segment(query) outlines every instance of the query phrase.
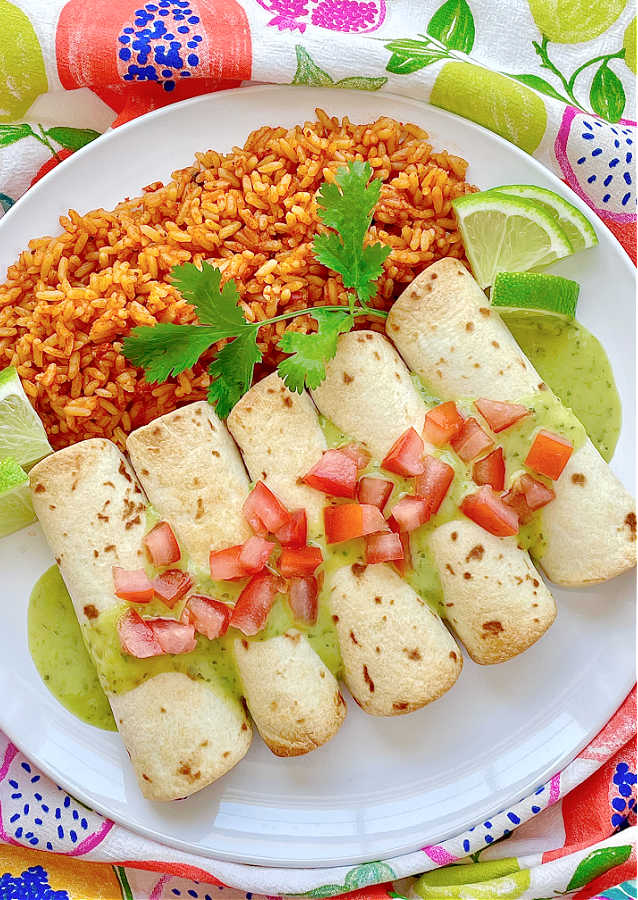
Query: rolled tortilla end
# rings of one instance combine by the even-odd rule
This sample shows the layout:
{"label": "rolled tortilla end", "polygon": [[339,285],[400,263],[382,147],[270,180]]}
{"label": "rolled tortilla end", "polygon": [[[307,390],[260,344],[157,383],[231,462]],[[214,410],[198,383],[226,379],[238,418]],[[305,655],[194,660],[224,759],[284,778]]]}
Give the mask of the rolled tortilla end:
{"label": "rolled tortilla end", "polygon": [[[555,601],[526,553],[518,552],[514,538],[497,538],[468,520],[457,520],[442,525],[430,535],[429,544],[439,568],[447,619],[475,663],[486,665],[503,662],[523,652],[536,642],[552,624],[556,616]],[[482,589],[484,583],[490,583],[489,593]]]}
{"label": "rolled tortilla end", "polygon": [[[252,534],[243,516],[242,508],[250,490],[248,475],[234,440],[208,403],[198,402],[167,414],[129,435],[127,445],[141,480],[159,513],[171,515],[178,535],[188,553],[208,567],[208,552],[241,543]],[[299,639],[293,659],[290,652],[291,641],[280,636],[263,641],[235,641],[235,661],[241,673],[247,706],[264,741],[277,755],[297,755],[311,751],[333,736],[343,720],[335,714],[334,692],[326,691],[326,682],[338,691],[336,681],[325,667],[305,636]],[[290,710],[297,710],[304,722],[297,724]],[[249,430],[256,444],[262,441],[258,428],[254,434]],[[262,472],[255,472],[256,481]]]}
{"label": "rolled tortilla end", "polygon": [[301,633],[292,629],[279,636],[262,642],[241,640],[235,642],[236,660],[247,702],[262,738],[275,755],[285,757],[302,755],[316,749],[332,738],[339,729],[346,715],[346,705],[335,678]]}
{"label": "rolled tortilla end", "polygon": [[369,714],[380,716],[402,715],[417,710],[442,696],[456,681],[462,669],[462,656],[452,637],[441,621],[393,569],[384,564],[365,566],[355,564],[335,571],[330,584],[330,603],[340,642],[346,683],[356,702]]}
{"label": "rolled tortilla end", "polygon": [[[447,258],[427,267],[398,298],[388,316],[387,332],[408,364],[442,400],[472,397],[517,402],[547,388],[477,283],[460,262]],[[634,500],[602,459],[588,438],[573,454],[558,480],[552,484],[557,497],[542,510],[545,549],[538,561],[550,580],[561,585],[576,586],[609,580],[634,566],[636,562],[636,521]]]}
{"label": "rolled tortilla end", "polygon": [[[30,477],[34,507],[70,594],[78,619],[84,630],[104,612],[123,604],[114,596],[112,566],[136,570],[144,565],[143,537],[146,531],[147,500],[129,465],[113,443],[102,439],[92,439],[73,445],[46,458],[31,470]],[[252,733],[239,699],[227,694],[221,686],[191,679],[176,671],[153,676],[124,693],[113,693],[104,677],[104,671],[88,640],[88,646],[145,798],[153,800],[168,800],[186,797],[225,774],[247,753]]]}

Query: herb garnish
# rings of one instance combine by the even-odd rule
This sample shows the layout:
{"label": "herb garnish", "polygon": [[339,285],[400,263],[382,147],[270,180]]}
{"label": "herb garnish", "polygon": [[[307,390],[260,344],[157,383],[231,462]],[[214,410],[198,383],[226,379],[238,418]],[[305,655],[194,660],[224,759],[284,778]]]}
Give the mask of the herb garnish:
{"label": "herb garnish", "polygon": [[278,372],[290,390],[300,392],[306,387],[315,388],[326,378],[325,365],[336,353],[338,336],[352,329],[356,317],[374,315],[385,318],[387,313],[368,306],[390,249],[379,242],[363,246],[380,193],[380,179],[369,180],[373,171],[367,162],[354,161],[337,170],[335,183],[324,182],[317,195],[318,216],[330,232],[315,235],[313,246],[315,259],[341,275],[345,288],[351,288],[348,306],[323,306],[300,309],[254,323],[246,321],[239,305],[240,296],[233,280],[221,286],[221,271],[204,262],[200,271],[192,262],[174,267],[171,272],[171,282],[195,309],[201,325],[180,325],[169,323],[135,327],[123,342],[123,354],[135,365],[144,369],[147,382],[161,382],[192,367],[204,352],[220,340],[233,339],[219,351],[208,369],[212,380],[208,393],[209,400],[223,419],[251,385],[255,364],[261,361],[262,355],[257,345],[259,327],[308,314],[317,322],[318,330],[314,333],[286,332],[277,347],[288,355],[278,366]]}

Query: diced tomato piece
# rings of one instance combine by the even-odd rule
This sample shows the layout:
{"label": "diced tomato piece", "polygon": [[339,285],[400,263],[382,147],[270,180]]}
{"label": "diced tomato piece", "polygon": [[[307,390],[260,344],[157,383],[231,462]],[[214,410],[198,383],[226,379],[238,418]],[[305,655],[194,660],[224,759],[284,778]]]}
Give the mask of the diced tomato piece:
{"label": "diced tomato piece", "polygon": [[493,442],[489,435],[484,431],[475,418],[469,417],[463,424],[462,428],[458,433],[451,441],[451,446],[457,454],[463,461],[467,462],[475,458],[488,450],[493,446]]}
{"label": "diced tomato piece", "polygon": [[244,516],[256,534],[275,533],[289,521],[291,515],[286,508],[263,482],[259,481],[250,493],[243,506],[243,512]]}
{"label": "diced tomato piece", "polygon": [[161,655],[165,652],[152,628],[144,621],[136,610],[128,610],[119,620],[117,624],[118,635],[123,652],[129,655],[139,658],[148,658]]}
{"label": "diced tomato piece", "polygon": [[231,614],[230,624],[248,636],[256,635],[264,626],[277,594],[280,588],[280,579],[276,576],[269,573],[263,573],[253,577],[239,595]]}
{"label": "diced tomato piece", "polygon": [[234,580],[246,577],[248,573],[244,569],[239,560],[244,545],[239,545],[217,551],[211,551],[209,558],[211,577],[216,580]]}
{"label": "diced tomato piece", "polygon": [[298,548],[305,546],[307,539],[307,518],[305,509],[297,509],[292,511],[290,520],[276,532],[276,536],[283,548],[284,547]]}
{"label": "diced tomato piece", "polygon": [[387,530],[387,525],[379,509],[375,505],[352,503],[335,506],[329,506],[324,509],[324,523],[327,541],[329,544],[342,542],[380,531]]}
{"label": "diced tomato piece", "polygon": [[319,589],[317,579],[312,576],[307,577],[291,577],[289,584],[289,603],[294,617],[297,621],[308,624],[315,624],[318,616],[318,597]]}
{"label": "diced tomato piece", "polygon": [[174,619],[165,618],[146,619],[146,624],[151,628],[161,647],[163,652],[169,654],[180,654],[190,652],[196,648],[195,630],[193,626]]}
{"label": "diced tomato piece", "polygon": [[395,442],[381,464],[382,468],[405,477],[409,477],[420,474],[423,470],[423,464],[424,442],[413,427],[409,427]]}
{"label": "diced tomato piece", "polygon": [[318,566],[323,562],[323,556],[320,548],[312,546],[307,546],[299,549],[288,548],[283,549],[279,561],[279,570],[282,576],[286,577],[295,576],[303,577],[313,575]]}
{"label": "diced tomato piece", "polygon": [[228,605],[205,595],[190,595],[184,610],[188,618],[187,621],[194,626],[195,630],[212,640],[224,635],[228,629],[232,610]]}
{"label": "diced tomato piece", "polygon": [[499,537],[511,536],[517,534],[519,529],[519,522],[517,512],[508,506],[504,501],[491,487],[486,485],[473,494],[465,496],[460,506],[461,510],[466,516],[492,534]]}
{"label": "diced tomato piece", "polygon": [[462,427],[464,420],[453,401],[448,401],[430,409],[426,415],[423,436],[428,443],[438,447],[449,443],[458,433]]}
{"label": "diced tomato piece", "polygon": [[472,472],[475,483],[479,485],[489,485],[497,491],[502,491],[504,487],[505,477],[505,463],[502,448],[499,447],[483,458],[474,463]]}
{"label": "diced tomato piece", "polygon": [[437,513],[447,493],[454,478],[454,469],[442,460],[430,455],[424,455],[424,472],[415,478],[415,493],[417,497],[427,501],[429,517]]}
{"label": "diced tomato piece", "polygon": [[429,505],[428,501],[418,497],[407,496],[399,500],[397,504],[393,507],[391,517],[395,523],[399,532],[409,532],[416,529],[426,522],[430,519]]}
{"label": "diced tomato piece", "polygon": [[358,481],[357,496],[359,501],[363,504],[369,504],[377,507],[382,511],[387,503],[392,493],[394,486],[392,482],[387,480],[370,476],[364,476]]}
{"label": "diced tomato piece", "polygon": [[398,559],[393,562],[400,575],[404,576],[408,570],[412,568],[412,560],[410,542],[410,536],[408,532],[400,532],[398,524],[391,519],[387,522],[394,533],[398,534],[401,541],[403,552],[403,559]]}
{"label": "diced tomato piece", "polygon": [[245,575],[253,575],[259,573],[265,566],[276,545],[260,536],[252,536],[243,543],[238,561],[243,570]]}
{"label": "diced tomato piece", "polygon": [[478,400],[474,404],[486,421],[490,428],[494,433],[498,433],[509,428],[519,421],[531,414],[530,410],[523,405],[499,401],[495,401],[482,398]]}
{"label": "diced tomato piece", "polygon": [[553,480],[557,480],[571,457],[573,450],[573,444],[565,438],[542,429],[536,435],[526,459],[525,464],[536,472]]}
{"label": "diced tomato piece", "polygon": [[349,456],[355,461],[358,470],[364,470],[370,461],[370,453],[364,448],[362,444],[353,442],[338,448],[340,452],[344,453]]}
{"label": "diced tomato piece", "polygon": [[154,593],[153,585],[143,569],[135,570],[127,570],[113,565],[112,570],[115,594],[120,598],[129,602],[136,603],[146,603],[153,599]]}
{"label": "diced tomato piece", "polygon": [[172,529],[168,522],[162,521],[153,527],[145,536],[143,540],[148,556],[153,565],[157,567],[167,566],[179,561],[181,556],[179,545]]}
{"label": "diced tomato piece", "polygon": [[168,607],[173,608],[180,599],[185,596],[192,586],[193,580],[189,573],[175,569],[171,569],[162,573],[151,582],[155,593]]}
{"label": "diced tomato piece", "polygon": [[304,482],[315,489],[330,495],[339,497],[354,498],[356,493],[356,485],[358,472],[357,463],[349,454],[340,450],[328,450],[322,454],[321,458],[303,478]]}
{"label": "diced tomato piece", "polygon": [[502,498],[505,503],[517,512],[521,523],[527,522],[532,518],[534,511],[540,509],[556,498],[554,491],[528,474],[524,474],[513,484],[511,488]]}
{"label": "diced tomato piece", "polygon": [[390,531],[366,536],[366,564],[373,564],[391,561],[403,560],[404,554],[401,538],[399,534]]}

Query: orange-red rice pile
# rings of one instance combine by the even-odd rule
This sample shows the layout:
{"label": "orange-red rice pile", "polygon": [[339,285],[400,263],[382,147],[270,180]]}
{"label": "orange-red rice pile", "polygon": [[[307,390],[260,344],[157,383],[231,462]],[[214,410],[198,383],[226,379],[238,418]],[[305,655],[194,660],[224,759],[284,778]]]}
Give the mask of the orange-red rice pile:
{"label": "orange-red rice pile", "polygon": [[[193,312],[167,281],[171,266],[187,261],[209,260],[237,282],[245,314],[253,322],[299,307],[346,302],[341,279],[314,261],[310,247],[318,225],[314,196],[323,181],[348,159],[367,159],[383,185],[370,236],[391,246],[374,304],[387,309],[406,284],[433,261],[446,256],[465,257],[451,207],[452,199],[475,189],[464,181],[467,163],[456,155],[432,152],[425,131],[384,117],[371,124],[352,125],[346,117],[340,122],[317,109],[318,120],[291,129],[263,127],[250,135],[245,145],[224,156],[214,151],[197,154],[195,164],[174,173],[169,183],[148,185],[141,197],[124,201],[113,211],[97,209],[82,216],[72,210],[61,219],[62,235],[35,239],[8,272],[8,280],[0,288],[0,367],[15,365],[55,449],[94,435],[111,437],[122,447],[128,431],[182,404],[204,397],[209,381],[204,364],[162,385],[147,385],[141,370],[132,367],[120,352],[122,339],[135,325],[194,321]],[[264,355],[264,372],[272,369],[282,356],[275,348],[287,323],[262,328],[259,342]],[[311,317],[298,317],[288,326],[298,330],[313,329]]]}

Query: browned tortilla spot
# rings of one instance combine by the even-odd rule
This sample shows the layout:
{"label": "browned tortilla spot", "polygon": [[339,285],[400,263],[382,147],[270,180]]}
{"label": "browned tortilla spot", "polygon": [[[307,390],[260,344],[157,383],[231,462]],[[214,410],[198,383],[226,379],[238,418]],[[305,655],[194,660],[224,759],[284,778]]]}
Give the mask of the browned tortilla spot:
{"label": "browned tortilla spot", "polygon": [[403,652],[407,655],[410,660],[420,661],[422,657],[420,652],[417,647],[411,650],[408,650],[408,648],[403,648]]}
{"label": "browned tortilla spot", "polygon": [[370,692],[373,693],[375,689],[374,683],[370,676],[366,664],[363,667],[363,673],[364,679],[369,688]]}
{"label": "browned tortilla spot", "polygon": [[504,630],[502,624],[498,621],[493,620],[493,621],[484,622],[481,627],[486,631],[492,634],[498,634]]}
{"label": "browned tortilla spot", "polygon": [[586,483],[586,478],[584,474],[580,473],[574,473],[571,477],[572,483],[582,486]]}
{"label": "browned tortilla spot", "polygon": [[352,383],[354,379],[353,376],[349,375],[348,373],[344,372],[343,375],[343,383],[347,385]]}
{"label": "browned tortilla spot", "polygon": [[88,619],[93,619],[97,618],[99,614],[97,608],[92,604],[88,604],[84,606],[83,611],[85,615]]}
{"label": "browned tortilla spot", "polygon": [[37,493],[42,493],[46,491],[46,490],[45,486],[41,483],[37,483],[34,487],[34,492]]}

